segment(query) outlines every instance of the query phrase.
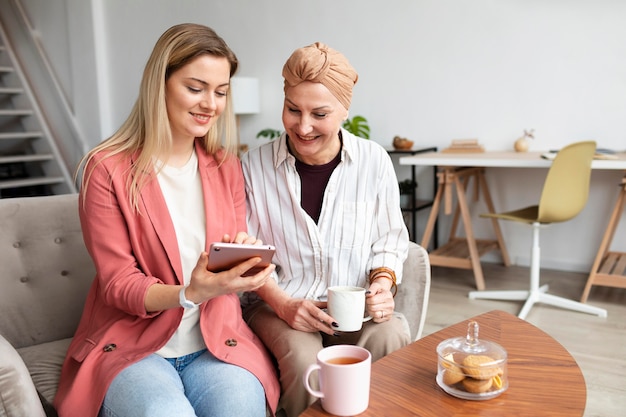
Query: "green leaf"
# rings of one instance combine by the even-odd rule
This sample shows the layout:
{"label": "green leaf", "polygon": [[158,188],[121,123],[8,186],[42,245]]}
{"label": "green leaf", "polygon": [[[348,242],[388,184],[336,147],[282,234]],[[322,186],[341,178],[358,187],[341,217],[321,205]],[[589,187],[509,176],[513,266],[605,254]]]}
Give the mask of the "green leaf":
{"label": "green leaf", "polygon": [[355,115],[352,119],[347,119],[343,124],[343,128],[347,130],[351,133],[362,138],[366,139],[370,139],[370,128],[367,121],[365,117],[359,115]]}
{"label": "green leaf", "polygon": [[256,136],[257,139],[261,137],[267,138],[271,140],[275,138],[280,136],[282,132],[279,130],[270,128],[266,128],[258,132]]}

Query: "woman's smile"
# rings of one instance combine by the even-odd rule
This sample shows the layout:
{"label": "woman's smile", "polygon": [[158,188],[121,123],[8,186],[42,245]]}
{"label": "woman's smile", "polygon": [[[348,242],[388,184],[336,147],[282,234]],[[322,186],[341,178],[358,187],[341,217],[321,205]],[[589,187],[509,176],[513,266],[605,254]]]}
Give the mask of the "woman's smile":
{"label": "woman's smile", "polygon": [[211,115],[196,113],[190,113],[196,120],[199,123],[204,125],[205,124],[209,123],[212,117]]}

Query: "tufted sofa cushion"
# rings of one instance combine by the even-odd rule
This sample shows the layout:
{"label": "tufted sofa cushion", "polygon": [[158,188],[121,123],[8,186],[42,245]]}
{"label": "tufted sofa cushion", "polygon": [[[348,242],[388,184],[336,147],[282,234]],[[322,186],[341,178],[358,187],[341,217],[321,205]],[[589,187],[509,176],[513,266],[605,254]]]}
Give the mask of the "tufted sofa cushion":
{"label": "tufted sofa cushion", "polygon": [[19,348],[72,337],[78,324],[87,292],[95,275],[95,270],[84,245],[78,215],[78,195],[70,195],[6,199],[0,200],[0,264],[3,268],[0,272],[0,332],[14,347]]}
{"label": "tufted sofa cushion", "polygon": [[51,405],[58,388],[62,365],[72,338],[61,339],[61,340],[44,343],[37,345],[21,348],[17,350],[19,354],[27,365],[29,371],[33,382],[39,394]]}

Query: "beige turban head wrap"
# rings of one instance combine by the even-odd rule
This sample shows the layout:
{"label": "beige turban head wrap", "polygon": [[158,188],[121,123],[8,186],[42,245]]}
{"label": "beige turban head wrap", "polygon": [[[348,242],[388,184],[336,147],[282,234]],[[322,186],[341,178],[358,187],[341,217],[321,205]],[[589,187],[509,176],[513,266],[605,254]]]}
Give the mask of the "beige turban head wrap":
{"label": "beige turban head wrap", "polygon": [[282,73],[285,80],[284,88],[292,87],[304,81],[321,83],[332,93],[348,111],[352,96],[352,90],[358,79],[358,75],[344,55],[322,43],[317,43],[295,50],[284,65]]}

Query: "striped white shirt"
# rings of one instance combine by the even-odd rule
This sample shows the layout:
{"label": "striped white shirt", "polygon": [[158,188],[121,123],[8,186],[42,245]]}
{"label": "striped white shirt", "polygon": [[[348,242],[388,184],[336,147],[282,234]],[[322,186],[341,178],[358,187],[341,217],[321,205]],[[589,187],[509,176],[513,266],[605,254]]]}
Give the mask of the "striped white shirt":
{"label": "striped white shirt", "polygon": [[320,299],[325,297],[327,287],[335,285],[351,285],[366,286],[370,269],[384,266],[393,269],[400,284],[403,263],[407,256],[409,238],[400,208],[398,183],[391,159],[385,150],[375,142],[359,138],[342,129],[343,141],[341,161],[332,174],[325,190],[320,216],[317,224],[301,207],[301,182],[295,167],[295,157],[288,152],[285,132],[279,139],[251,150],[241,158],[246,185],[249,233],[276,247],[277,280],[281,288],[294,298]]}

